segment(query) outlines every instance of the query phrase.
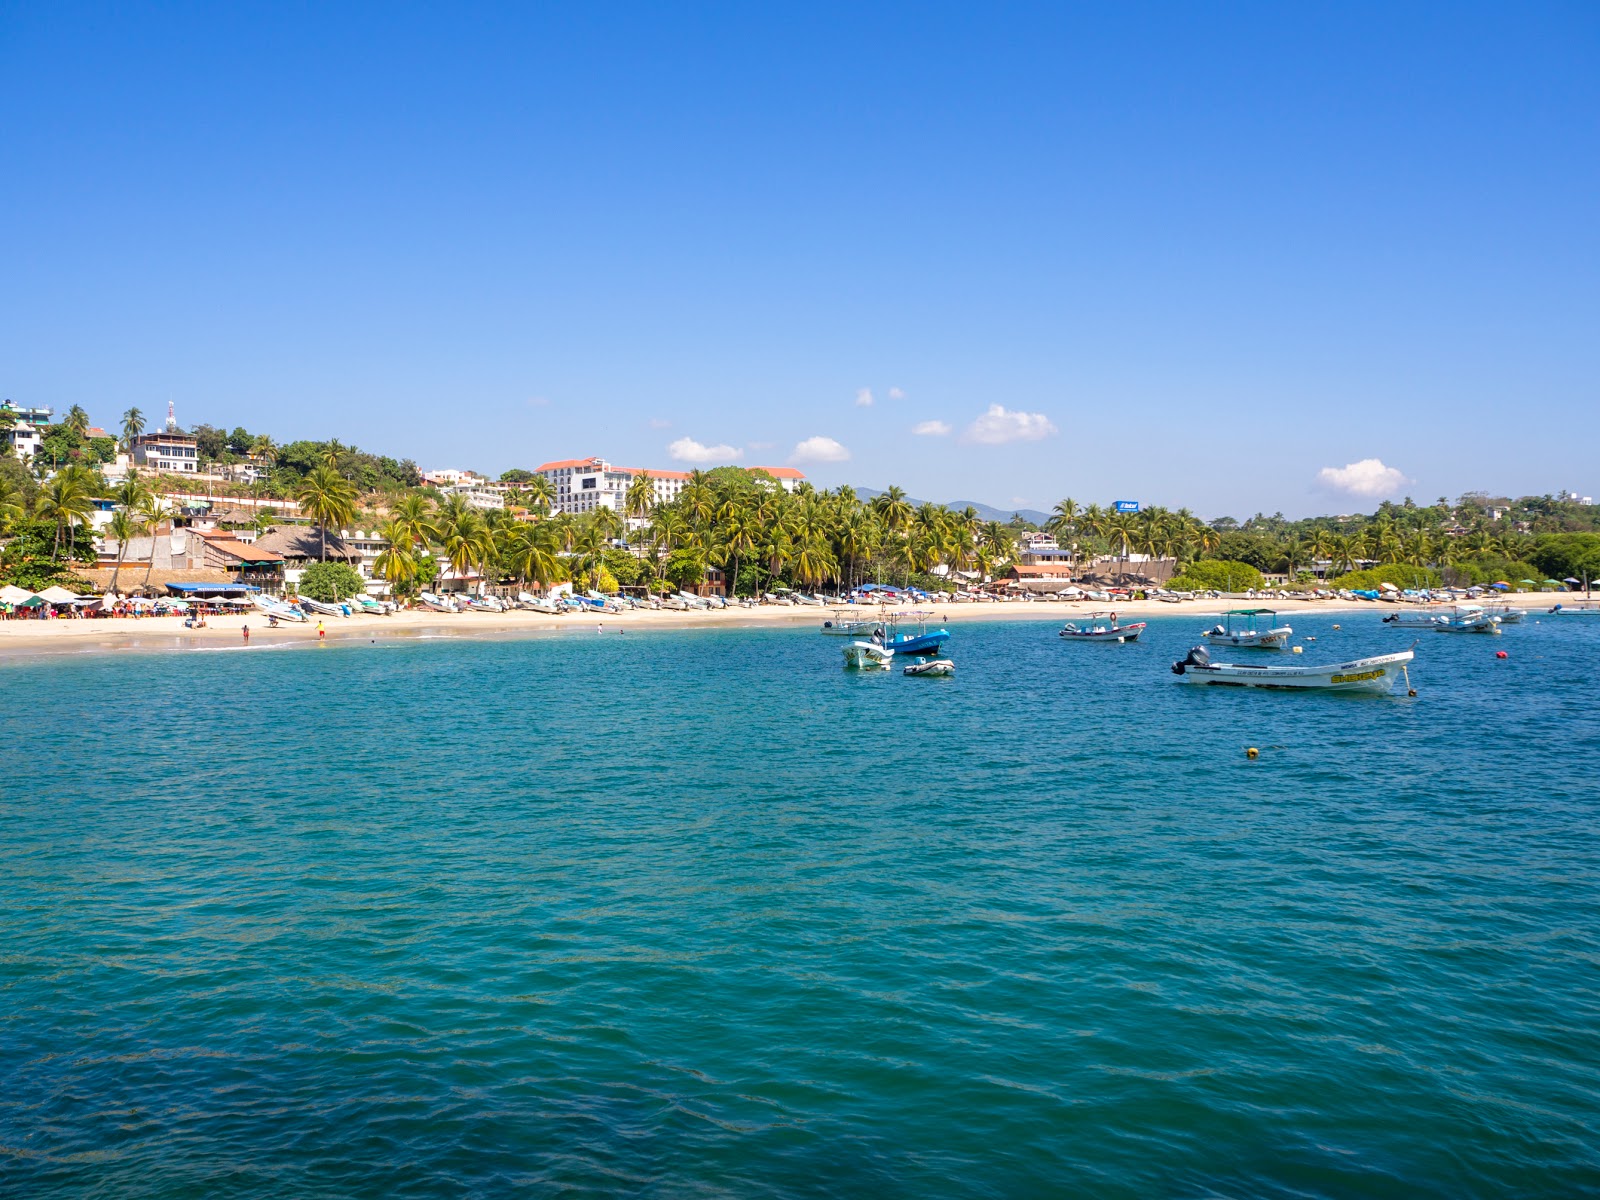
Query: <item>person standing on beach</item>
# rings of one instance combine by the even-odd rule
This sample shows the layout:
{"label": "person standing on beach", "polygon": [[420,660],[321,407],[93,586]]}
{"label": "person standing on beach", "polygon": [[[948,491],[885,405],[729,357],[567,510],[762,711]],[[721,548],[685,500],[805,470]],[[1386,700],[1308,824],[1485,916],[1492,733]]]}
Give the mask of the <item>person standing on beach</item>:
{"label": "person standing on beach", "polygon": [[323,622],[319,621],[317,627],[316,631],[319,641],[325,639],[325,630]]}
{"label": "person standing on beach", "polygon": [[250,636],[250,628],[247,623],[242,627],[242,632],[244,644],[248,645]]}

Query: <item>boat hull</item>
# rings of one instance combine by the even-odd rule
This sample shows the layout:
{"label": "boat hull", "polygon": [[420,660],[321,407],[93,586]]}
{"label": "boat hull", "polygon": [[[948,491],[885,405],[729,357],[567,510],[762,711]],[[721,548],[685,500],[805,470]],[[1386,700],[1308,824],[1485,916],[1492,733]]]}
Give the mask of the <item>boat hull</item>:
{"label": "boat hull", "polygon": [[1293,632],[1291,627],[1281,627],[1276,629],[1254,632],[1242,632],[1233,634],[1208,632],[1203,635],[1203,640],[1212,645],[1234,648],[1279,649],[1286,647]]}
{"label": "boat hull", "polygon": [[938,654],[951,635],[946,631],[940,630],[928,633],[913,635],[906,635],[890,640],[886,647],[900,654],[921,655]]}
{"label": "boat hull", "polygon": [[955,664],[949,659],[936,659],[920,663],[906,666],[903,671],[903,675],[915,677],[953,677],[955,670]]}
{"label": "boat hull", "polygon": [[874,643],[857,641],[843,648],[843,655],[847,669],[861,670],[889,669],[895,652],[891,649],[879,646]]}
{"label": "boat hull", "polygon": [[1196,685],[1250,687],[1280,690],[1307,690],[1386,693],[1393,689],[1394,679],[1405,677],[1407,665],[1414,659],[1414,652],[1407,651],[1324,666],[1254,666],[1247,664],[1173,664],[1182,682]]}
{"label": "boat hull", "polygon": [[1146,622],[1137,622],[1126,626],[1100,627],[1089,629],[1076,629],[1070,625],[1060,630],[1058,636],[1066,640],[1123,643],[1136,641],[1146,628]]}

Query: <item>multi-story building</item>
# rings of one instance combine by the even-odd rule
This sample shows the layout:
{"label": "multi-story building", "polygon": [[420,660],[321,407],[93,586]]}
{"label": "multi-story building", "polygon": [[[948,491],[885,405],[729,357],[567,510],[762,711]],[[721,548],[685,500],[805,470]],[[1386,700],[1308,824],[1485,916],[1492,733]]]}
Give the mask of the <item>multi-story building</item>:
{"label": "multi-story building", "polygon": [[8,446],[11,452],[25,462],[31,461],[35,452],[42,444],[45,427],[51,423],[53,410],[47,407],[22,407],[7,401],[2,405],[11,416],[11,423],[0,430],[0,445]]}
{"label": "multi-story building", "polygon": [[[668,503],[676,499],[691,478],[688,472],[623,467],[614,465],[600,457],[546,462],[533,472],[549,480],[553,491],[552,507],[556,511],[578,514],[604,507],[626,514],[626,492],[636,477],[643,476],[652,480],[654,504]],[[766,472],[786,491],[793,492],[805,478],[802,472],[790,467],[750,467],[751,472]]]}
{"label": "multi-story building", "polygon": [[198,472],[198,438],[178,428],[171,403],[169,406],[167,420],[162,430],[140,434],[131,439],[129,452],[134,465],[150,470],[177,474]]}

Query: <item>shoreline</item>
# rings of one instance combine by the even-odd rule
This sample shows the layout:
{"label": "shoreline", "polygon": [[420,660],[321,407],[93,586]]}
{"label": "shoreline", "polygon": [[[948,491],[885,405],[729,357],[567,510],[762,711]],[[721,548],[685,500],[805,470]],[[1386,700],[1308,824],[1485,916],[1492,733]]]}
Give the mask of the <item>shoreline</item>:
{"label": "shoreline", "polygon": [[[416,609],[390,614],[323,618],[327,644],[377,639],[431,640],[436,638],[489,639],[535,633],[680,629],[780,627],[816,628],[833,613],[829,607],[770,606],[682,612],[641,610],[550,615],[529,612],[448,614]],[[317,624],[267,626],[265,613],[255,612],[208,617],[206,629],[184,629],[182,616],[35,621],[0,621],[0,663],[29,661],[66,655],[127,652],[170,653],[224,650],[281,649],[318,643]],[[892,608],[888,612],[932,611],[931,623],[949,626],[976,621],[1012,620],[1065,621],[1110,609],[1128,617],[1192,616],[1197,620],[1217,618],[1228,606],[1267,606],[1271,601],[1200,601],[1171,604],[1146,599],[1113,605],[1051,601],[932,605],[924,609]],[[1278,613],[1388,612],[1390,607],[1362,601],[1319,600],[1279,602]],[[866,605],[850,609],[864,616],[875,610]],[[252,634],[247,644],[242,631],[247,624]]]}

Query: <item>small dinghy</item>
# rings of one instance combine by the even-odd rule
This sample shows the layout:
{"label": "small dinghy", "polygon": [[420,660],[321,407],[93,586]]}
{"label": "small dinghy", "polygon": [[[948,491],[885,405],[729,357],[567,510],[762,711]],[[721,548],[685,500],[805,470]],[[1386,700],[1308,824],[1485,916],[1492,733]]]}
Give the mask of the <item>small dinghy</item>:
{"label": "small dinghy", "polygon": [[1212,662],[1205,647],[1197,645],[1184,659],[1172,664],[1172,670],[1184,683],[1269,688],[1291,690],[1317,690],[1389,692],[1395,677],[1404,676],[1409,681],[1407,665],[1415,656],[1411,650],[1327,665],[1261,665]]}
{"label": "small dinghy", "polygon": [[890,666],[895,651],[868,641],[854,641],[844,647],[843,651],[846,667],[859,670],[886,669]]}
{"label": "small dinghy", "polygon": [[952,677],[955,672],[955,664],[950,659],[935,659],[906,666],[903,670],[903,674],[907,676],[926,677]]}

